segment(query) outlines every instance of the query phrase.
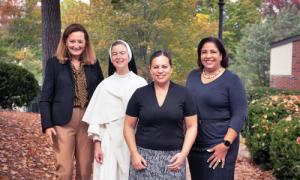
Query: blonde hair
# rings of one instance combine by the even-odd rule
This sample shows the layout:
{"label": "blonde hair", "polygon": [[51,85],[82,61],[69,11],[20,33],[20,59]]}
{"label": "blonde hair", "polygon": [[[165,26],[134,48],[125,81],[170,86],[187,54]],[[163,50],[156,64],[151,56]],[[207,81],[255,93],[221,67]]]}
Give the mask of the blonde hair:
{"label": "blonde hair", "polygon": [[84,63],[85,64],[94,64],[96,61],[96,57],[94,49],[89,37],[89,36],[85,28],[80,24],[77,24],[75,23],[70,25],[64,30],[63,34],[60,39],[56,52],[56,56],[60,63],[64,64],[70,57],[66,44],[67,39],[71,33],[76,32],[83,32],[84,34],[85,39],[86,43],[85,49],[82,54],[82,60]]}

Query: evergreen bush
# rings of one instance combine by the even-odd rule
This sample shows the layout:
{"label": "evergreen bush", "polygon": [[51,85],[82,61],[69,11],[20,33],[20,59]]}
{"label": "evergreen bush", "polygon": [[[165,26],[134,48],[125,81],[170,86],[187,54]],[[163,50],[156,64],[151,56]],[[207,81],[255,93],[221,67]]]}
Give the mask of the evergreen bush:
{"label": "evergreen bush", "polygon": [[296,137],[300,137],[300,117],[298,113],[298,115],[290,116],[284,120],[278,122],[274,128],[273,127],[270,133],[271,134],[270,151],[270,157],[273,171],[276,176],[280,179],[300,179],[300,144],[297,144]]}
{"label": "evergreen bush", "polygon": [[263,98],[258,100],[254,100],[250,102],[248,112],[248,118],[245,124],[245,127],[242,134],[246,139],[246,143],[253,158],[254,162],[261,165],[265,169],[271,169],[269,149],[271,137],[270,134],[270,129],[281,119],[288,116],[284,106],[281,102],[276,101],[275,102],[271,95],[270,97]]}
{"label": "evergreen bush", "polygon": [[251,87],[247,89],[248,99],[249,103],[250,102],[253,100],[258,100],[258,99],[274,95],[300,95],[300,91],[292,90],[287,90],[279,89],[268,87]]}
{"label": "evergreen bush", "polygon": [[32,99],[36,96],[39,91],[39,86],[37,81],[34,77],[34,75],[25,69],[17,65],[0,62],[0,107],[3,108],[8,108],[12,109],[14,105],[15,106],[19,106],[28,105]]}
{"label": "evergreen bush", "polygon": [[[284,95],[268,95],[262,96],[263,92],[261,90],[256,97],[263,97],[258,99],[252,99],[249,103],[248,119],[242,134],[246,139],[246,144],[248,147],[254,161],[265,169],[272,169],[275,175],[282,178],[293,179],[299,179],[300,169],[300,145],[296,144],[296,140],[300,135],[300,95],[287,95],[289,91],[285,91]],[[281,90],[267,91],[266,92],[274,94],[279,94]],[[290,94],[296,94],[299,93],[295,91]]]}

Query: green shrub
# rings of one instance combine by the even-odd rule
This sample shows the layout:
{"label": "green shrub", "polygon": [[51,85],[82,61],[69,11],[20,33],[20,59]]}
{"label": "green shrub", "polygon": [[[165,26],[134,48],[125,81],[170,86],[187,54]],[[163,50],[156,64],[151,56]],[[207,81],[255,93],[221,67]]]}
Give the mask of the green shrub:
{"label": "green shrub", "polygon": [[296,143],[296,139],[300,136],[300,91],[282,90],[266,87],[256,87],[247,89],[249,106],[248,111],[248,118],[241,134],[246,138],[246,144],[248,147],[254,162],[256,163],[265,169],[271,169],[278,178],[283,179],[300,179],[300,145]]}
{"label": "green shrub", "polygon": [[258,99],[274,95],[300,95],[300,91],[292,90],[285,90],[279,89],[268,87],[251,87],[247,89],[248,99],[249,103],[250,102],[253,100],[258,100]]}
{"label": "green shrub", "polygon": [[245,127],[242,134],[246,139],[246,143],[253,158],[254,162],[258,164],[265,169],[273,169],[273,165],[271,160],[272,156],[270,148],[271,144],[271,139],[274,138],[271,132],[273,128],[275,128],[278,123],[288,118],[296,116],[299,111],[299,102],[300,96],[294,95],[277,95],[273,96],[265,97],[257,100],[253,100],[249,103],[248,116]]}
{"label": "green shrub", "polygon": [[289,116],[286,120],[280,121],[276,126],[272,128],[271,132],[270,153],[272,168],[275,175],[281,179],[300,179],[300,145],[296,143],[296,138],[300,136],[300,114],[292,116],[294,117]]}
{"label": "green shrub", "polygon": [[28,104],[37,94],[39,92],[39,88],[38,83],[34,77],[32,73],[31,73],[25,69],[17,65],[0,62],[0,106],[3,108],[11,108],[14,106],[12,105],[19,106],[28,105]]}
{"label": "green shrub", "polygon": [[248,147],[255,163],[262,165],[261,166],[266,169],[271,169],[269,150],[270,142],[271,137],[269,132],[271,128],[281,119],[287,115],[287,111],[286,113],[285,107],[281,102],[272,100],[272,97],[267,97],[256,101],[254,100],[250,103],[248,111],[248,119],[245,126],[244,130],[242,133],[246,139],[246,143]]}

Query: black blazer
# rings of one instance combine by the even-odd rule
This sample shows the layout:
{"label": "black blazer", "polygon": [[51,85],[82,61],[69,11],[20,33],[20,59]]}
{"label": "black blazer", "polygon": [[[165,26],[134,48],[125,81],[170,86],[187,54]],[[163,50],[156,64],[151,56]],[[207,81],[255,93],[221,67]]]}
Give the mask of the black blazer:
{"label": "black blazer", "polygon": [[[42,126],[42,130],[44,133],[46,129],[54,126],[55,125],[62,125],[66,124],[70,121],[72,114],[74,102],[75,91],[74,80],[71,67],[69,59],[65,64],[59,63],[57,58],[53,57],[48,60],[45,73],[45,77],[42,89],[40,101],[41,122]],[[87,83],[88,97],[89,101],[92,96],[94,91],[99,83],[103,80],[103,75],[98,60],[96,63],[91,65],[84,65]]]}

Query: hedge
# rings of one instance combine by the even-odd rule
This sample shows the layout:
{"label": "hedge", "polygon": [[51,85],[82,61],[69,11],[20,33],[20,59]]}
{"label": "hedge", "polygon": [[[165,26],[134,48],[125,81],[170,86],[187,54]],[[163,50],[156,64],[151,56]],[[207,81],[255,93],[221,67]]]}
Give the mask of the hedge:
{"label": "hedge", "polygon": [[291,119],[287,118],[286,120],[278,122],[274,128],[273,127],[270,133],[271,135],[270,150],[270,157],[274,174],[281,179],[300,179],[300,145],[296,143],[295,137],[300,137],[300,115],[299,117],[295,117]]}
{"label": "hedge", "polygon": [[279,89],[268,87],[249,87],[247,90],[248,97],[248,101],[251,102],[253,100],[257,100],[266,97],[274,95],[300,95],[300,91],[294,90],[287,90]]}
{"label": "hedge", "polygon": [[258,164],[265,169],[272,169],[276,176],[285,179],[300,179],[300,145],[295,141],[300,135],[299,125],[300,127],[300,95],[299,91],[292,91],[278,90],[271,88],[256,88],[256,89],[248,91],[250,99],[249,104],[248,119],[244,128],[242,134],[246,139],[246,143],[253,158],[254,162]]}
{"label": "hedge", "polygon": [[0,107],[3,108],[13,108],[13,106],[19,106],[28,105],[32,99],[36,96],[39,91],[39,86],[37,81],[34,77],[34,75],[25,69],[17,65],[0,62]]}

